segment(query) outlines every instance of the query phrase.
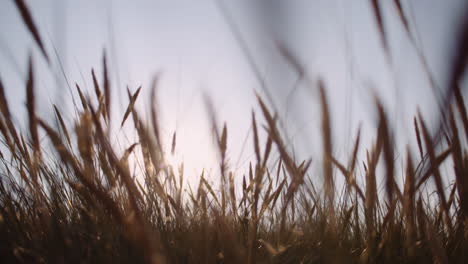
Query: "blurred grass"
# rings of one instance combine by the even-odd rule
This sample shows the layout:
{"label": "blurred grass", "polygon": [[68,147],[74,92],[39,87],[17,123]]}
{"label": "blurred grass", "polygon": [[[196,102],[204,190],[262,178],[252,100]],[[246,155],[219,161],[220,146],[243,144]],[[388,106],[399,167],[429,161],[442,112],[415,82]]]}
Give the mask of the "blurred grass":
{"label": "blurred grass", "polygon": [[[88,96],[76,85],[81,103],[71,124],[66,123],[58,108],[54,106],[56,126],[52,126],[37,116],[33,62],[30,57],[26,93],[26,104],[29,124],[28,131],[18,130],[0,80],[0,163],[0,259],[4,263],[329,263],[464,263],[468,258],[467,228],[468,206],[468,154],[464,142],[468,137],[468,118],[463,97],[458,84],[463,71],[456,67],[455,81],[448,94],[454,97],[442,112],[438,137],[432,138],[421,113],[413,119],[419,156],[415,158],[409,148],[402,162],[395,157],[391,130],[382,104],[376,99],[378,122],[374,144],[366,149],[366,159],[361,161],[358,152],[362,149],[360,131],[356,134],[352,153],[345,163],[334,158],[326,87],[321,81],[317,81],[322,113],[323,164],[314,164],[309,160],[297,161],[289,151],[277,126],[277,117],[259,95],[258,102],[264,120],[260,123],[252,112],[252,147],[256,155],[245,174],[230,172],[226,156],[228,136],[226,125],[220,130],[212,117],[214,132],[220,156],[219,186],[210,185],[202,172],[197,189],[186,188],[185,177],[182,169],[167,165],[161,142],[156,106],[150,108],[150,121],[142,120],[134,108],[141,86],[133,93],[128,89],[128,106],[121,120],[114,120],[122,126],[132,125],[138,137],[137,143],[126,146],[121,154],[112,147],[113,135],[109,124],[116,115],[111,113],[111,88],[104,54],[102,84],[92,70],[94,96]],[[26,24],[45,58],[49,58],[27,7],[22,0],[15,1]],[[390,57],[378,2],[371,0],[386,53]],[[282,54],[299,73],[305,74],[299,61],[284,47],[280,47]],[[400,1],[394,1],[406,31],[411,35]],[[434,182],[436,198],[425,196],[429,180]],[[453,160],[453,171],[439,170],[446,160]],[[270,168],[271,152],[279,152],[280,159]],[[377,181],[384,178],[385,194],[378,194]],[[261,144],[259,127],[265,128],[267,138],[265,145]],[[311,166],[321,166],[323,175],[313,175],[310,171]],[[398,162],[405,164],[406,169],[401,176],[395,169]],[[142,166],[133,170],[129,164],[134,159],[142,161]],[[156,80],[151,90],[151,101],[155,102]],[[344,186],[336,186],[336,177],[344,177]],[[361,175],[355,170],[362,163],[365,174]],[[446,185],[441,179],[454,178],[454,183]],[[402,187],[396,181],[396,177],[404,177]],[[362,176],[366,181],[358,185],[356,178]],[[323,176],[323,186],[319,186],[317,176]],[[376,170],[381,162],[385,170]],[[176,145],[174,134],[172,148]]]}

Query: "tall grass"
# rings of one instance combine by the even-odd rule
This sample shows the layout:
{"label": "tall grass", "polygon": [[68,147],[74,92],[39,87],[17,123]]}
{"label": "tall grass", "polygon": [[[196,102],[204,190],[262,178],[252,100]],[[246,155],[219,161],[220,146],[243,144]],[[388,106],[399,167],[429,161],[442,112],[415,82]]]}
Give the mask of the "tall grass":
{"label": "tall grass", "polygon": [[[295,160],[284,143],[275,115],[258,95],[263,122],[253,112],[251,119],[253,131],[252,141],[255,157],[244,175],[230,171],[226,157],[228,134],[225,124],[221,130],[213,120],[220,158],[220,186],[211,186],[201,172],[197,189],[185,191],[183,170],[166,165],[161,139],[157,108],[152,105],[148,122],[142,119],[134,107],[141,89],[128,93],[128,107],[120,120],[113,120],[123,126],[131,122],[138,137],[137,143],[126,146],[123,154],[112,148],[110,123],[116,114],[111,114],[111,90],[105,54],[103,60],[104,69],[101,83],[93,70],[94,95],[87,97],[77,83],[76,88],[81,103],[71,124],[67,124],[58,109],[54,106],[57,127],[52,126],[37,115],[33,61],[29,60],[28,78],[26,83],[28,130],[23,132],[16,125],[0,80],[0,126],[1,142],[0,163],[0,259],[6,263],[223,263],[462,263],[468,259],[468,180],[468,150],[462,142],[468,138],[468,117],[463,96],[458,85],[451,86],[454,101],[441,116],[441,139],[432,137],[421,113],[413,119],[419,156],[415,157],[409,148],[403,161],[406,167],[403,175],[399,175],[395,169],[397,161],[393,149],[392,131],[382,104],[375,101],[379,121],[373,145],[366,149],[366,160],[361,160],[357,152],[362,149],[360,131],[355,136],[353,150],[346,163],[333,157],[327,89],[322,81],[317,82],[322,112],[323,164]],[[18,0],[17,5],[24,20],[47,61],[48,56],[26,5]],[[372,1],[382,39],[386,42],[378,1]],[[311,165],[323,168],[323,186],[318,186],[317,175],[310,172]],[[295,57],[283,49],[286,59],[301,73],[305,73]],[[444,176],[440,166],[451,158],[454,169]],[[399,1],[394,1],[407,31],[411,33]],[[425,195],[428,181],[433,181],[436,197]],[[384,178],[385,195],[378,195],[378,178]],[[143,160],[141,168],[131,170],[130,159]],[[259,128],[264,128],[267,135],[266,143],[261,145]],[[271,152],[278,152],[281,158],[271,167]],[[336,184],[336,177],[344,177],[343,193]],[[155,102],[156,77],[151,92],[151,101]],[[394,180],[399,176],[404,177],[402,187]],[[444,184],[443,179],[455,178],[453,184]],[[357,177],[365,178],[363,185],[357,183]],[[358,167],[364,167],[364,175],[358,174]],[[383,164],[385,170],[377,170],[379,164]]]}

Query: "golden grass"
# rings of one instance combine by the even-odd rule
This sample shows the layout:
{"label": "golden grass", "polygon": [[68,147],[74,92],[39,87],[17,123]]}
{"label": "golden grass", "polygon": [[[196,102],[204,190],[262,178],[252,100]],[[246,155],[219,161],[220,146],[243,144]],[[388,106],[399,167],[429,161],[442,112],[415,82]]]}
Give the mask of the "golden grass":
{"label": "golden grass", "polygon": [[[69,125],[57,107],[53,106],[57,124],[55,128],[36,115],[33,61],[30,57],[26,87],[26,103],[29,125],[27,133],[15,126],[1,80],[0,85],[0,130],[2,147],[0,153],[0,258],[5,263],[109,263],[292,263],[464,263],[468,258],[468,180],[468,153],[462,137],[468,138],[468,118],[463,96],[458,85],[451,87],[454,100],[453,106],[447,107],[448,115],[442,114],[440,133],[445,134],[445,142],[432,137],[421,113],[413,119],[419,158],[414,157],[409,147],[403,162],[406,168],[403,175],[398,174],[391,130],[383,105],[376,99],[376,105],[379,121],[374,144],[366,150],[365,161],[358,154],[361,147],[361,130],[357,130],[351,154],[347,162],[340,162],[333,156],[332,127],[326,87],[322,81],[317,82],[322,114],[323,164],[312,164],[311,160],[297,161],[284,142],[278,125],[278,119],[261,97],[256,96],[263,116],[263,123],[252,113],[252,146],[255,156],[244,175],[230,170],[227,157],[228,130],[226,124],[219,130],[214,109],[209,108],[220,158],[219,173],[219,187],[211,186],[202,171],[196,191],[184,184],[183,168],[173,168],[165,163],[156,99],[159,74],[154,79],[151,92],[150,122],[146,124],[134,108],[142,87],[131,93],[128,88],[128,105],[119,123],[122,128],[132,118],[138,141],[125,147],[121,155],[111,145],[110,121],[117,115],[111,113],[111,85],[107,71],[107,60],[104,54],[102,84],[91,69],[96,100],[86,97],[78,84],[75,85],[82,105]],[[48,58],[37,29],[27,8],[23,1],[15,1],[24,21],[44,56]],[[312,83],[299,60],[283,46],[278,45],[280,52],[301,77]],[[379,2],[371,1],[385,50],[389,54]],[[400,1],[394,3],[406,31],[411,35]],[[453,170],[446,176],[439,167],[450,157],[453,161]],[[344,175],[344,192],[340,197],[335,174]],[[129,166],[129,158],[144,160],[138,171]],[[436,198],[425,195],[431,188],[426,184],[431,178],[434,182]],[[385,180],[385,195],[379,195],[377,185],[379,177]],[[310,166],[321,166],[322,175],[311,173]],[[260,127],[266,129],[266,142],[262,147]],[[280,159],[271,166],[271,153],[278,152]],[[176,148],[176,132],[172,137],[171,152]],[[323,188],[316,185],[319,176],[323,176]],[[378,168],[380,162],[386,167],[381,176]],[[395,180],[398,176],[403,178],[402,189]],[[454,185],[442,181],[453,176]],[[364,184],[359,184],[356,179],[364,176]],[[362,175],[357,171],[361,164],[365,171]],[[461,79],[458,67],[454,78]],[[242,185],[236,185],[236,178],[242,179]],[[48,140],[38,140],[44,134]],[[458,115],[453,110],[456,106]]]}

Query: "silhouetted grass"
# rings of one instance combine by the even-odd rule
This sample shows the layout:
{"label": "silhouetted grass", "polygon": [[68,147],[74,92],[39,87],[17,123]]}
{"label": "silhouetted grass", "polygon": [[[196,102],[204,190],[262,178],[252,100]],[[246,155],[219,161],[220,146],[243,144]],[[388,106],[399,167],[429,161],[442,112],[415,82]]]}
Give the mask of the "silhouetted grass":
{"label": "silhouetted grass", "polygon": [[[442,111],[441,130],[445,136],[445,141],[432,138],[422,115],[413,118],[419,157],[413,157],[409,148],[402,160],[406,167],[404,175],[398,175],[394,165],[400,162],[393,152],[392,132],[383,105],[377,100],[376,107],[379,120],[373,145],[366,149],[366,160],[360,160],[359,149],[363,149],[360,130],[356,134],[352,151],[348,161],[341,162],[333,156],[332,135],[325,84],[317,81],[322,113],[323,163],[317,165],[308,160],[298,162],[288,150],[277,126],[278,118],[258,95],[258,101],[264,121],[260,123],[252,112],[252,147],[256,155],[246,172],[241,174],[230,171],[226,157],[228,136],[226,125],[220,130],[212,117],[220,158],[220,187],[210,185],[202,172],[197,189],[186,191],[183,170],[167,166],[161,140],[157,108],[152,104],[149,123],[141,119],[134,107],[141,89],[128,93],[129,103],[121,120],[114,120],[122,127],[132,121],[138,142],[124,147],[123,154],[112,148],[110,123],[117,115],[111,113],[111,86],[107,73],[107,62],[103,55],[104,72],[101,85],[93,69],[91,73],[96,98],[88,98],[76,83],[81,105],[70,125],[65,122],[58,108],[54,106],[57,128],[37,117],[33,63],[31,57],[26,85],[26,102],[29,125],[28,131],[20,131],[15,124],[0,80],[0,163],[0,258],[3,263],[329,263],[464,263],[468,258],[468,153],[462,138],[468,139],[468,119],[463,96],[457,84],[450,88],[455,101]],[[27,26],[44,55],[48,57],[24,1],[15,1]],[[384,24],[378,1],[371,1],[382,39],[386,43]],[[282,54],[301,75],[305,75],[298,58],[280,46]],[[394,0],[397,11],[407,32],[411,33],[400,2]],[[426,181],[434,181],[436,199],[425,196]],[[453,160],[453,170],[446,176],[439,168],[448,158]],[[336,182],[339,173],[344,177],[343,194],[339,197]],[[378,195],[377,178],[385,179],[385,195]],[[265,128],[267,136],[265,146],[260,144],[259,126]],[[130,158],[142,161],[142,166],[134,171],[129,164]],[[273,166],[268,166],[273,151],[279,152],[280,158]],[[150,100],[155,103],[158,75],[154,80]],[[316,175],[310,172],[310,166],[321,166],[324,174]],[[455,178],[454,184],[446,185],[443,178]],[[323,186],[318,186],[317,176],[324,176]],[[461,69],[457,61],[456,78],[460,79]],[[364,175],[359,175],[356,168],[362,164]],[[364,184],[358,184],[355,178],[363,176]],[[402,187],[394,180],[403,176]],[[236,178],[242,179],[242,185],[235,185]],[[384,43],[385,51],[390,57],[389,47]],[[172,150],[177,143],[173,134]],[[385,170],[376,170],[381,162]],[[48,140],[38,140],[43,134]]]}

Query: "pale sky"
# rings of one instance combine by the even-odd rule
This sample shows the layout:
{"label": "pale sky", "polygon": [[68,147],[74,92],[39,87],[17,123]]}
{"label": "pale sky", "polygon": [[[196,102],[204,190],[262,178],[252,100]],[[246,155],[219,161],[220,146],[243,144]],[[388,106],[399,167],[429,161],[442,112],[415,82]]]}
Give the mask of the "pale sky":
{"label": "pale sky", "polygon": [[[25,0],[31,10],[52,60],[54,72],[50,73],[25,27],[12,1],[2,0],[0,4],[0,75],[20,121],[24,110],[24,87],[27,56],[32,50],[38,77],[39,112],[45,117],[51,113],[51,102],[56,102],[70,116],[73,112],[68,88],[62,75],[54,48],[63,65],[69,83],[73,86],[75,82],[91,91],[91,66],[101,73],[102,50],[106,49],[109,58],[114,92],[115,111],[123,112],[127,101],[125,88],[127,84],[133,91],[142,84],[143,92],[139,99],[140,103],[148,104],[149,85],[154,74],[162,71],[162,80],[159,89],[159,107],[163,116],[162,123],[165,140],[169,146],[172,133],[177,130],[177,155],[172,160],[184,160],[188,173],[200,172],[201,168],[213,166],[215,159],[209,124],[202,94],[208,94],[213,101],[219,123],[226,121],[228,128],[228,144],[231,168],[241,167],[253,153],[250,137],[246,149],[242,152],[242,145],[250,127],[250,113],[252,109],[258,110],[253,91],[263,92],[239,45],[214,0],[205,1],[173,0],[169,1],[79,0]],[[418,106],[429,119],[436,111],[435,99],[416,53],[405,32],[391,1],[383,1],[384,17],[391,49],[393,68],[386,62],[372,11],[368,0],[264,1],[224,1],[267,83],[287,127],[286,132],[295,148],[298,157],[320,157],[320,115],[315,88],[303,83],[291,92],[297,77],[278,54],[272,40],[276,39],[288,46],[300,59],[312,80],[323,79],[326,85],[332,112],[336,156],[346,154],[359,122],[363,121],[367,143],[372,139],[374,121],[372,93],[380,95],[397,130],[397,137],[403,142],[412,136],[412,118]],[[457,23],[466,8],[463,0],[421,0],[417,1],[402,1],[412,28],[435,76],[441,86],[445,85]],[[263,121],[258,111],[257,119]],[[59,81],[54,81],[54,73]]]}

